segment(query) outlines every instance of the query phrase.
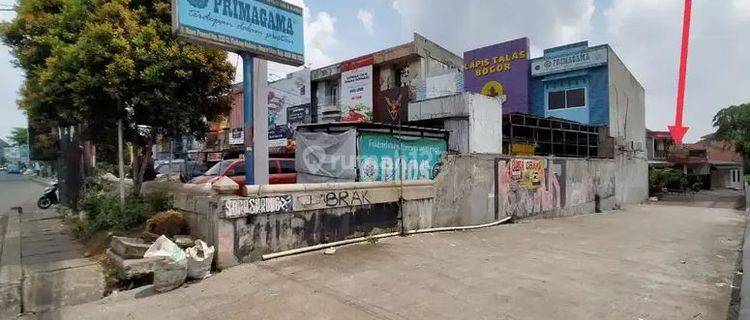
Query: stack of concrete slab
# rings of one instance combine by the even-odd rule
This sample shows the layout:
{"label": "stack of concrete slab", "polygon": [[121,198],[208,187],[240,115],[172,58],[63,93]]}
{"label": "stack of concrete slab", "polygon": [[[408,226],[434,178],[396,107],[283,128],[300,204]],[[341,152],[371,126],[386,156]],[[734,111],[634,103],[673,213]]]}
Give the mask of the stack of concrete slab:
{"label": "stack of concrete slab", "polygon": [[152,244],[140,238],[118,237],[113,237],[111,242],[110,249],[107,250],[107,255],[118,271],[118,277],[122,280],[128,280],[152,274],[162,258],[157,257],[143,258],[145,253]]}

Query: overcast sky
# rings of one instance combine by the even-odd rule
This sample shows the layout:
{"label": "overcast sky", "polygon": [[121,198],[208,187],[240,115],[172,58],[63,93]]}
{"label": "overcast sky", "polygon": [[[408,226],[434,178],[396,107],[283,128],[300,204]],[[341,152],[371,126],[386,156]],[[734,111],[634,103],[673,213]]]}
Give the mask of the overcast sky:
{"label": "overcast sky", "polygon": [[[649,129],[663,130],[674,121],[675,97],[683,0],[526,0],[520,1],[488,0],[294,0],[290,2],[305,6],[306,56],[308,66],[315,68],[409,41],[413,32],[418,32],[460,55],[466,50],[526,36],[531,40],[533,57],[539,56],[544,48],[585,40],[592,45],[609,43],[646,90],[646,124]],[[685,141],[692,141],[712,131],[711,119],[717,110],[730,105],[750,102],[750,0],[694,0],[693,21],[684,124],[691,127]],[[12,67],[6,47],[0,51],[0,136],[6,136],[11,127],[24,125],[24,117],[16,108],[16,93],[22,80],[20,72]],[[279,78],[294,68],[277,65],[269,65],[270,80]],[[230,56],[232,64],[240,64],[236,56]],[[0,0],[5,5],[12,0]]]}

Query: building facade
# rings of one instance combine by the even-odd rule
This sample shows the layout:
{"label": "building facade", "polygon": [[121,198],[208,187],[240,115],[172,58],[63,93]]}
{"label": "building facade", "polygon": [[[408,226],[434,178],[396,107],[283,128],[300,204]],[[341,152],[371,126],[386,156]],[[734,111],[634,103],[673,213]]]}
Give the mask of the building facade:
{"label": "building facade", "polygon": [[326,123],[344,121],[393,123],[405,121],[406,109],[404,102],[413,101],[417,94],[415,89],[431,77],[463,70],[463,59],[420,35],[415,33],[413,41],[350,60],[313,70],[311,76],[313,95],[313,123]]}

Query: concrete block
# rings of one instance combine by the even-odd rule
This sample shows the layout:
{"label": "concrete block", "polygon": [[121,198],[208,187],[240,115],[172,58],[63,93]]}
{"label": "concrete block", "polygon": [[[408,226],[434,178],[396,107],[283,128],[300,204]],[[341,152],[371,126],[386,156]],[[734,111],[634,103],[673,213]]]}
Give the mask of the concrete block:
{"label": "concrete block", "polygon": [[239,185],[228,177],[222,177],[217,181],[213,183],[212,188],[215,191],[221,194],[232,194],[236,192],[236,191],[240,189]]}
{"label": "concrete block", "polygon": [[128,259],[138,259],[143,258],[145,253],[151,245],[150,243],[146,243],[143,239],[138,238],[120,237],[116,236],[112,238],[110,246],[113,252],[122,257]]}
{"label": "concrete block", "polygon": [[136,278],[135,277],[147,275],[153,273],[159,262],[163,258],[155,257],[136,259],[126,259],[116,254],[113,250],[109,249],[107,251],[107,256],[118,271],[118,278],[125,280]]}
{"label": "concrete block", "polygon": [[102,268],[98,263],[85,259],[76,259],[44,264],[38,264],[24,269],[24,276],[22,290],[24,312],[32,312],[37,313],[51,310],[66,306],[75,305],[98,300],[102,298],[105,290],[105,282]]}

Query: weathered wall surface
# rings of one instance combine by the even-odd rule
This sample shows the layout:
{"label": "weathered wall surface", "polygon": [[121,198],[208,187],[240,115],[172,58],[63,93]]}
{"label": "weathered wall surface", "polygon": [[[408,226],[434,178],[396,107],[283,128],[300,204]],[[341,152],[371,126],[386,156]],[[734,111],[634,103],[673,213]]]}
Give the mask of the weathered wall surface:
{"label": "weathered wall surface", "polygon": [[[520,218],[558,217],[619,208],[623,203],[616,199],[616,161],[604,159],[542,158],[537,157],[519,158],[486,154],[484,155],[471,155],[449,156],[435,181],[436,198],[433,204],[432,227],[469,225],[487,223],[511,216]],[[542,185],[535,187],[530,187],[516,180],[510,163],[512,159],[529,160],[541,160],[545,169]]]}
{"label": "weathered wall surface", "polygon": [[433,206],[433,211],[431,221],[433,225],[424,227],[440,227],[474,225],[487,223],[495,221],[494,200],[495,193],[494,188],[495,182],[494,173],[495,155],[475,155],[448,156],[445,160],[440,173],[435,180],[435,188],[436,196]]}
{"label": "weathered wall surface", "polygon": [[432,181],[405,181],[404,183],[362,182],[258,186],[247,187],[247,191],[250,197],[232,197],[223,199],[221,217],[234,224],[235,243],[234,252],[239,261],[250,261],[257,260],[264,254],[365,236],[398,231],[402,230],[402,225],[417,228],[427,224],[432,208],[432,202],[435,195]]}
{"label": "weathered wall surface", "polygon": [[616,193],[618,201],[623,204],[631,204],[640,203],[646,200],[648,196],[648,171],[647,156],[645,150],[646,139],[645,134],[645,89],[630,72],[619,57],[610,48],[608,53],[609,77],[610,124],[609,133],[614,139],[615,144],[614,157],[617,164],[616,169],[617,174]]}
{"label": "weathered wall surface", "polygon": [[502,153],[502,117],[504,96],[500,98],[493,98],[478,94],[465,93],[464,96],[470,113],[469,120],[469,153]]}

